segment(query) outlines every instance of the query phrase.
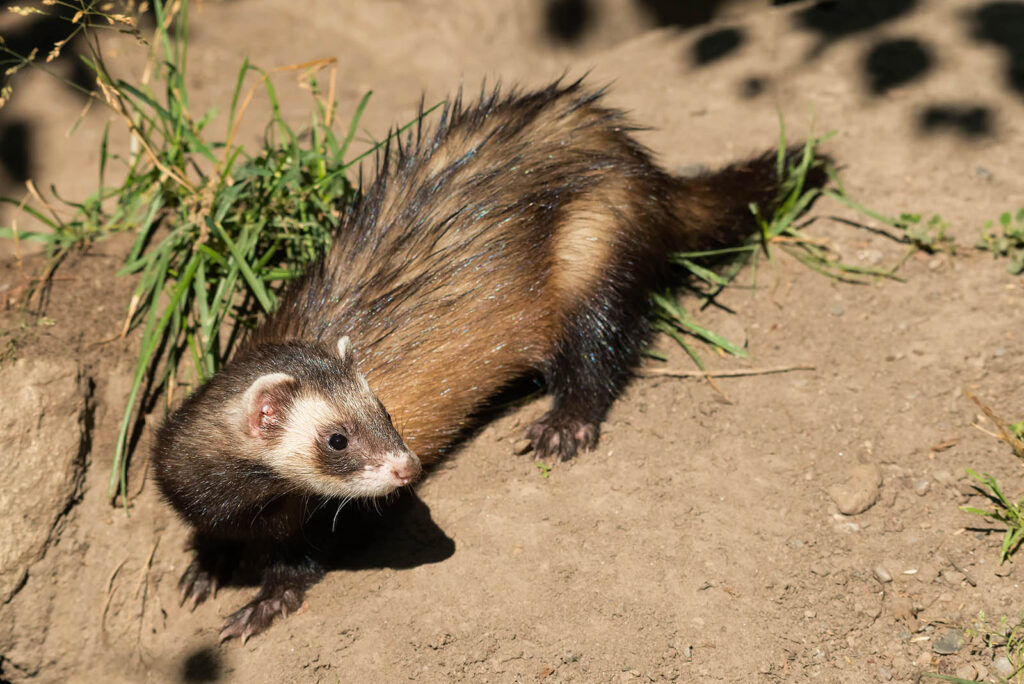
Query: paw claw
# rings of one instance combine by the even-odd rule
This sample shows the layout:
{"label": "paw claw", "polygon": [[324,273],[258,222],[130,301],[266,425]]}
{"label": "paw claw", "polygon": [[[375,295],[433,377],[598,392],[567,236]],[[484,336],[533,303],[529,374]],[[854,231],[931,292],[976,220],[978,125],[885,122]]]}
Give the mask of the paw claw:
{"label": "paw claw", "polygon": [[298,609],[301,604],[301,596],[295,591],[278,589],[278,590],[263,591],[251,602],[230,616],[225,622],[219,636],[220,643],[237,636],[243,645],[252,637],[266,630],[278,615],[286,616]]}
{"label": "paw claw", "polygon": [[587,422],[577,418],[569,418],[549,413],[528,428],[526,435],[533,445],[537,457],[541,460],[567,461],[574,457],[579,449],[592,450],[598,441],[599,431],[597,423]]}
{"label": "paw claw", "polygon": [[194,611],[197,606],[208,598],[212,587],[216,587],[216,578],[214,574],[207,571],[202,568],[198,559],[194,559],[186,569],[178,583],[179,595],[179,606],[185,606],[187,602],[189,611]]}

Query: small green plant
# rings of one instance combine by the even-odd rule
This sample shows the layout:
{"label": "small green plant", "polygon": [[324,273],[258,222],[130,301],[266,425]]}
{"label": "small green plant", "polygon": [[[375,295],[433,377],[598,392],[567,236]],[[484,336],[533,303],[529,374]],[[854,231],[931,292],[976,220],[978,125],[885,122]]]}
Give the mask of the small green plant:
{"label": "small green plant", "polygon": [[922,251],[929,254],[939,252],[945,252],[952,256],[956,254],[956,245],[953,237],[947,234],[950,224],[937,214],[933,215],[927,222],[923,222],[923,214],[902,213],[895,219],[867,207],[851,198],[845,191],[835,171],[829,168],[829,175],[836,189],[823,191],[824,195],[836,200],[863,215],[873,219],[897,231],[897,239],[909,246],[904,256],[885,273],[887,277],[894,278],[897,271],[915,251]]}
{"label": "small green plant", "polygon": [[991,252],[994,257],[1009,257],[1007,271],[1015,276],[1024,273],[1024,206],[1014,214],[1006,212],[999,217],[998,230],[992,221],[987,221],[981,230],[979,240],[976,244],[976,248]]}
{"label": "small green plant", "polygon": [[1020,684],[1024,679],[1024,621],[1024,609],[1019,616],[1015,621],[1005,615],[1001,616],[997,624],[989,624],[984,611],[980,611],[974,625],[965,631],[970,639],[979,638],[985,647],[995,653],[1003,649],[1007,658],[1014,669],[1013,673],[1002,681],[1014,681]]}
{"label": "small green plant", "polygon": [[966,506],[960,507],[963,511],[992,519],[1005,525],[1006,529],[1001,546],[1000,553],[1001,563],[1006,562],[1019,547],[1024,537],[1024,496],[1014,503],[1005,496],[1001,488],[994,477],[988,474],[979,474],[967,467],[966,472],[982,486],[979,487],[992,502],[991,508],[987,510]]}
{"label": "small green plant", "polygon": [[902,213],[895,222],[895,227],[902,230],[913,248],[930,254],[941,251],[945,251],[952,256],[956,254],[956,245],[951,236],[947,235],[950,224],[938,215],[933,215],[927,222],[923,222],[921,214],[914,214]]}
{"label": "small green plant", "polygon": [[536,465],[539,471],[540,476],[544,479],[549,479],[551,471],[551,466],[542,462],[537,462]]}

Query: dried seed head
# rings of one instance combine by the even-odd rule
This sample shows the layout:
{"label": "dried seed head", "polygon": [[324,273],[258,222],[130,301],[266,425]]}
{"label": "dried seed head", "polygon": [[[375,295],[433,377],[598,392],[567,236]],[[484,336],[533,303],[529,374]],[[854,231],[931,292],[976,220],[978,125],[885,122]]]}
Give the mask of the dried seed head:
{"label": "dried seed head", "polygon": [[60,54],[62,48],[66,43],[68,39],[66,39],[59,41],[55,43],[53,48],[48,54],[45,61],[48,63],[56,59]]}
{"label": "dried seed head", "polygon": [[34,7],[10,6],[8,11],[21,16],[27,16],[31,14],[40,14],[45,15],[46,13],[39,9]]}

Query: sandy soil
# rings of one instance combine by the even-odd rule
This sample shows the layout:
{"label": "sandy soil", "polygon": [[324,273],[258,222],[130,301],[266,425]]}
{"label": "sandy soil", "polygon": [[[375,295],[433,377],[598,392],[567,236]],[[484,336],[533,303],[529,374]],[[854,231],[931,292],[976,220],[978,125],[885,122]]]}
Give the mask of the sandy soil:
{"label": "sandy soil", "polygon": [[[901,272],[906,282],[836,283],[785,257],[727,292],[701,320],[749,348],[750,360],[709,357],[715,369],[813,364],[813,371],[717,380],[639,378],[614,407],[597,450],[542,477],[531,457],[512,455],[512,443],[546,405],[539,400],[488,425],[385,517],[353,513],[351,558],[312,590],[303,609],[245,645],[216,643],[217,626],[254,591],[231,586],[191,614],[177,606],[175,584],[186,563],[186,532],[143,478],[144,456],[135,460],[133,483],[142,488],[129,519],[107,504],[106,485],[117,421],[127,392],[135,344],[93,345],[118,329],[133,283],[111,277],[127,246],[115,239],[63,265],[46,313],[53,326],[16,328],[33,317],[8,311],[0,330],[19,341],[17,355],[78,357],[94,385],[92,450],[84,495],[64,520],[53,545],[0,615],[10,637],[0,657],[0,677],[16,681],[751,681],[914,681],[929,672],[998,680],[993,653],[976,635],[950,656],[937,653],[949,630],[982,630],[977,617],[1021,619],[1018,563],[999,566],[1000,537],[957,506],[984,503],[968,486],[964,467],[994,473],[1013,494],[1022,490],[1020,467],[1006,446],[972,427],[979,410],[965,396],[972,391],[1005,417],[1020,418],[1024,284],[973,245],[983,221],[1024,205],[1023,3],[864,1],[817,9],[809,3],[694,3],[683,13],[671,3],[501,0],[368,2],[242,0],[202,5],[193,12],[190,73],[196,106],[225,105],[243,57],[267,67],[337,56],[342,112],[351,111],[366,89],[375,91],[363,124],[374,136],[411,117],[422,91],[428,102],[485,78],[538,86],[565,72],[612,85],[609,100],[652,129],[639,134],[668,168],[722,163],[775,145],[781,111],[794,138],[810,129],[837,131],[827,150],[840,161],[849,194],[882,212],[941,214],[961,247],[956,256],[915,254]],[[105,114],[93,110],[73,137],[63,136],[83,101],[56,83],[30,74],[2,114],[6,192],[26,173],[74,198],[90,191]],[[854,263],[893,263],[907,248],[884,236],[833,219],[857,217],[823,200],[809,229]],[[842,516],[829,489],[849,481],[879,498],[863,515]],[[284,80],[285,114],[301,122],[308,101]],[[111,59],[130,72],[135,51],[129,41],[110,41]],[[690,368],[682,353],[662,339],[671,368]],[[21,282],[11,266],[0,272],[0,288]],[[261,131],[256,110],[244,134],[254,143]]]}

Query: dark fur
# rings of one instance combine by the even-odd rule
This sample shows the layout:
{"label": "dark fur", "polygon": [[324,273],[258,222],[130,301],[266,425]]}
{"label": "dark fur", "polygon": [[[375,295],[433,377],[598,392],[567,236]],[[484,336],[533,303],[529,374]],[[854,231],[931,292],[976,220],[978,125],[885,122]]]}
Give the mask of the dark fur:
{"label": "dark fur", "polygon": [[[540,456],[566,459],[598,442],[600,422],[622,389],[650,336],[650,291],[667,281],[667,253],[735,244],[752,231],[751,201],[769,210],[778,190],[775,153],[696,178],[676,178],[659,169],[629,133],[634,128],[619,111],[600,106],[601,94],[575,82],[529,93],[483,94],[478,104],[464,108],[460,96],[446,107],[435,132],[387,149],[365,197],[346,211],[330,251],[286,294],[278,311],[257,330],[241,356],[258,360],[261,371],[305,368],[302,356],[315,348],[331,348],[340,336],[349,335],[359,355],[359,367],[411,449],[428,463],[447,451],[483,405],[511,381],[530,373],[541,373],[554,400],[551,410],[527,432]],[[216,432],[217,402],[243,391],[255,375],[230,366],[192,396],[161,430],[156,447],[157,478],[166,497],[205,537],[276,542],[261,596],[230,619],[222,635],[246,635],[265,628],[278,610],[292,610],[322,570],[296,543],[304,516],[302,492],[283,497],[284,484],[255,460],[206,449],[207,459],[182,459],[167,451],[177,431]],[[204,539],[197,542],[197,558],[183,580],[184,595],[202,601],[219,568]],[[177,460],[177,472],[165,464]]]}

